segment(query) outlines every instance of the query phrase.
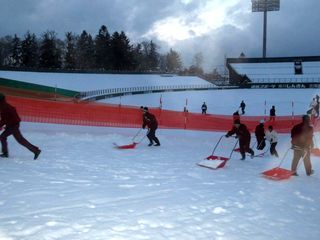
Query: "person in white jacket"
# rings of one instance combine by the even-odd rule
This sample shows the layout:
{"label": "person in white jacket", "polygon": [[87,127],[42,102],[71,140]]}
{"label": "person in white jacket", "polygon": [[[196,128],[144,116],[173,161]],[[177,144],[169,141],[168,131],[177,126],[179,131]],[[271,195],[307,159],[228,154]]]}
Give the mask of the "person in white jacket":
{"label": "person in white jacket", "polygon": [[268,131],[266,131],[266,138],[269,142],[270,140],[270,152],[272,156],[279,157],[277,151],[276,152],[276,147],[278,140],[278,135],[276,131],[272,129],[274,128],[273,127],[271,124],[268,128]]}

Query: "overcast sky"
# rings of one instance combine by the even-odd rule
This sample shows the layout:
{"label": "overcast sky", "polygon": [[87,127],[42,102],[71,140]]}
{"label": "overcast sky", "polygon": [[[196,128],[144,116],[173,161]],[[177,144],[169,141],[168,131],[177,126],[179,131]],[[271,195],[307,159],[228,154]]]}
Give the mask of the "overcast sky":
{"label": "overcast sky", "polygon": [[[106,25],[110,33],[117,31],[124,31],[133,43],[140,42],[144,40],[153,40],[161,47],[160,52],[167,52],[171,47],[182,55],[184,66],[190,65],[195,54],[199,52],[203,54],[205,61],[203,65],[204,69],[211,69],[224,63],[224,56],[231,57],[238,57],[242,51],[249,57],[262,57],[262,37],[263,13],[251,13],[251,0],[0,0],[0,36],[17,34],[22,39],[27,30],[39,36],[46,30],[55,30],[58,34],[59,38],[64,39],[64,32],[71,31],[80,35],[83,29],[95,36],[101,25]],[[280,0],[280,12],[268,12],[268,35],[267,56],[271,57],[278,56],[320,55],[320,0]]]}

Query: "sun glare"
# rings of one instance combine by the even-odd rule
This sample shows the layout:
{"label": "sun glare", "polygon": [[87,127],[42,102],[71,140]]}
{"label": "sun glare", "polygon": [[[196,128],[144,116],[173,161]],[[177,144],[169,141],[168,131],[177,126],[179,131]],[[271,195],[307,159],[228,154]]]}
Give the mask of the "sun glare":
{"label": "sun glare", "polygon": [[166,42],[171,46],[175,45],[175,42],[201,36],[206,34],[213,30],[228,24],[235,25],[235,21],[234,21],[228,16],[228,12],[230,8],[235,6],[240,0],[230,0],[226,1],[216,0],[214,1],[209,1],[204,5],[184,15],[177,16],[173,17],[169,17],[158,21],[154,24],[151,30],[144,35],[146,37],[156,37],[160,40]]}

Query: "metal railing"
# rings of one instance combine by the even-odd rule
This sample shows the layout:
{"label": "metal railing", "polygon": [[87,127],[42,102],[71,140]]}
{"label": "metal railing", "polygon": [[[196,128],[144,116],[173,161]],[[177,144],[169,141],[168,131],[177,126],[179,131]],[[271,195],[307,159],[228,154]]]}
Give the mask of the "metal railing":
{"label": "metal railing", "polygon": [[75,98],[80,101],[91,101],[108,98],[119,96],[138,94],[143,94],[159,92],[181,91],[198,90],[224,89],[233,88],[238,88],[234,86],[228,86],[220,87],[213,84],[202,84],[200,85],[175,85],[153,86],[144,86],[130,87],[126,87],[106,89],[102,89],[80,92]]}

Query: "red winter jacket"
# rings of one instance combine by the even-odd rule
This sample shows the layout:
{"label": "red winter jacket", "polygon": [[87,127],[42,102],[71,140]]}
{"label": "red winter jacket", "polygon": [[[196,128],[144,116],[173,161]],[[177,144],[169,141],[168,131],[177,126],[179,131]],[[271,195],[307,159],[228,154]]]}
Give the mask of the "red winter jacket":
{"label": "red winter jacket", "polygon": [[0,108],[1,116],[0,127],[4,127],[2,126],[6,125],[6,127],[14,126],[18,125],[21,121],[21,120],[16,110],[17,109],[6,102],[4,101],[0,103]]}
{"label": "red winter jacket", "polygon": [[234,127],[226,134],[229,136],[233,135],[234,133],[238,137],[240,144],[244,144],[250,145],[251,135],[246,126],[247,125],[241,124],[240,124],[239,128]]}
{"label": "red winter jacket", "polygon": [[158,127],[158,123],[155,116],[152,114],[148,112],[145,112],[143,115],[143,123],[142,127],[145,128],[145,126],[146,126],[151,129],[156,129]]}

